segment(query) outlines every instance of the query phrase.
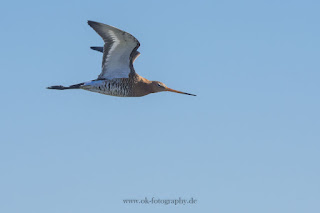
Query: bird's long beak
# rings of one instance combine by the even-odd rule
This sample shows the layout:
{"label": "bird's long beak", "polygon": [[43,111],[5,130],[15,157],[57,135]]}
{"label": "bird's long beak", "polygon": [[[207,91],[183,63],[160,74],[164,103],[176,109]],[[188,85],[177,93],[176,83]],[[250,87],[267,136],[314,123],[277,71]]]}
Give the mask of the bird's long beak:
{"label": "bird's long beak", "polygon": [[178,93],[188,95],[195,96],[197,95],[192,94],[179,91],[169,88],[166,88],[166,92],[167,91]]}

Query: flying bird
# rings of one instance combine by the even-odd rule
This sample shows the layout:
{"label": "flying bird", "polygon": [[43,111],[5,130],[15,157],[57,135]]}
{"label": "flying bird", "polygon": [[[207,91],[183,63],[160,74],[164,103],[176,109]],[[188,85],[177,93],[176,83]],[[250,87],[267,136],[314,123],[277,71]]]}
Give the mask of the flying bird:
{"label": "flying bird", "polygon": [[108,95],[122,97],[139,97],[158,92],[167,91],[194,96],[194,94],[187,93],[172,89],[168,87],[163,83],[158,81],[151,81],[137,74],[133,66],[133,63],[141,53],[137,51],[140,45],[139,41],[135,37],[128,33],[109,25],[104,24],[92,21],[88,21],[88,23],[102,38],[104,42],[104,47],[91,47],[91,49],[96,50],[103,53],[102,66],[102,70],[97,79],[82,83],[72,85],[67,87],[59,85],[60,86],[55,86],[47,87],[47,89],[65,90],[68,89],[82,89]]}

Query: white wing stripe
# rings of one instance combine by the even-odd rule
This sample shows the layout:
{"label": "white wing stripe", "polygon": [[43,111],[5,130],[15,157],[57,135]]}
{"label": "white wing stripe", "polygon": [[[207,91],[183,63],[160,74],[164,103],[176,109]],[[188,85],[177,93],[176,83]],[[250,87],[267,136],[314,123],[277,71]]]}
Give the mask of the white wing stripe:
{"label": "white wing stripe", "polygon": [[113,31],[110,30],[108,31],[111,37],[114,42],[110,50],[108,55],[110,56],[112,53],[120,43],[120,41]]}

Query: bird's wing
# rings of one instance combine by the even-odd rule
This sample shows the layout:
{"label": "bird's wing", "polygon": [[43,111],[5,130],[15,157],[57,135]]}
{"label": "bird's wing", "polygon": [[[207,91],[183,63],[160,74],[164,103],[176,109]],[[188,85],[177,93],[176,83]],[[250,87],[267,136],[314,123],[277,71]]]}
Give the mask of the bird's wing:
{"label": "bird's wing", "polygon": [[123,31],[111,26],[104,24],[92,21],[88,21],[88,24],[101,36],[105,43],[103,50],[102,71],[98,78],[99,79],[127,78],[129,78],[129,73],[134,73],[133,62],[134,57],[140,45],[139,41],[129,33]]}
{"label": "bird's wing", "polygon": [[92,50],[95,50],[103,53],[103,47],[92,47],[94,46],[90,47]]}
{"label": "bird's wing", "polygon": [[[141,53],[139,51],[135,51],[132,57],[133,59],[132,58],[133,62],[134,62]],[[103,53],[103,47],[97,47],[93,46],[89,48],[93,49],[91,50],[95,50]]]}

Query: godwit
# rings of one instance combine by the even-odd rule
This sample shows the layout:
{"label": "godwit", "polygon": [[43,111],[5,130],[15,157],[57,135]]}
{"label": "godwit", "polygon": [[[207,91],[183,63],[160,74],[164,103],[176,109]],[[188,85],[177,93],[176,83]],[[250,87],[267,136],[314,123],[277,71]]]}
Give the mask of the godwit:
{"label": "godwit", "polygon": [[166,91],[195,96],[195,95],[171,89],[161,82],[157,81],[151,81],[138,75],[134,70],[133,63],[140,54],[137,50],[141,44],[139,42],[135,37],[128,33],[108,25],[92,21],[88,21],[88,24],[101,36],[104,41],[104,47],[91,47],[92,49],[103,52],[102,71],[96,80],[90,81],[69,86],[70,87],[58,86],[52,86],[47,88],[50,89],[62,90],[69,89],[82,89],[103,94],[122,97],[139,97],[158,92]]}

